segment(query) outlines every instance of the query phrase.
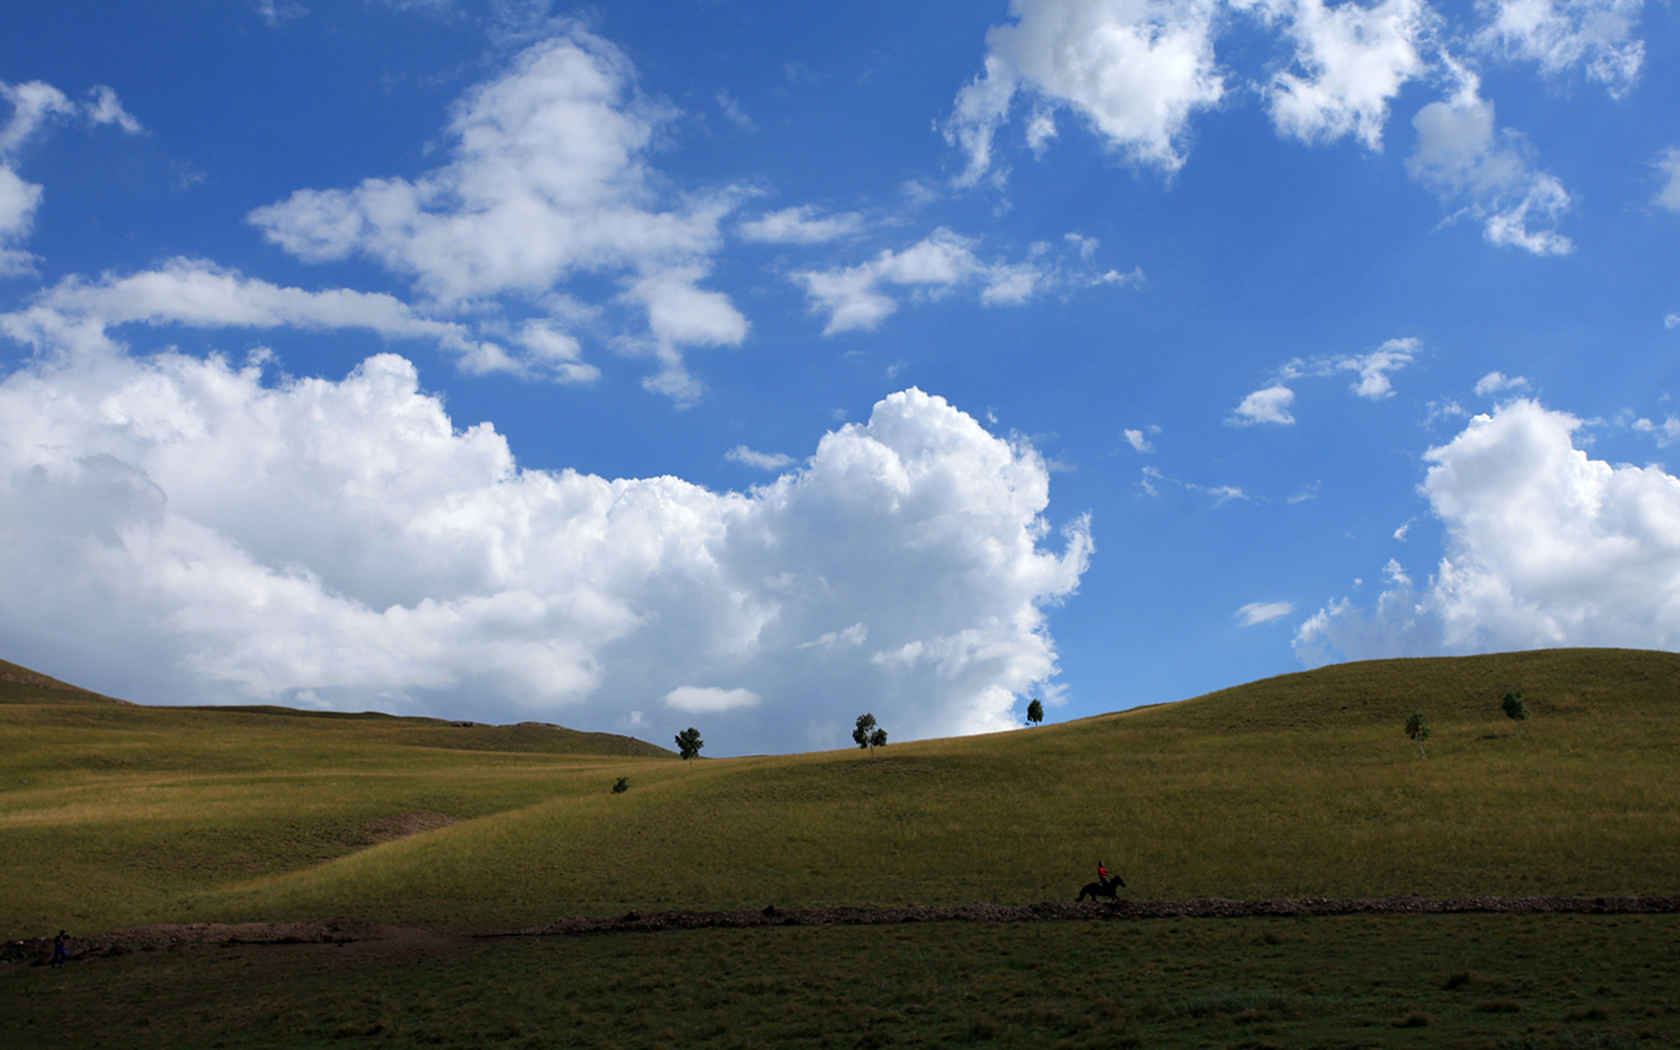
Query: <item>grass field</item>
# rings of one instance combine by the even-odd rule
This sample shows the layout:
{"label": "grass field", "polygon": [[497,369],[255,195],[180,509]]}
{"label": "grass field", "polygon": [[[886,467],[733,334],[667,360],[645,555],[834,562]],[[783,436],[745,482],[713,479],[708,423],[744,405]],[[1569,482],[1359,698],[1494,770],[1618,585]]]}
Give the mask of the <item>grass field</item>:
{"label": "grass field", "polygon": [[[1127,876],[1133,897],[1642,895],[1680,893],[1680,655],[1616,650],[1560,650],[1461,658],[1357,663],[1268,680],[1196,699],[1003,734],[808,754],[685,762],[640,741],[542,726],[462,726],[431,720],[242,709],[149,708],[113,701],[0,664],[0,934],[85,933],[144,923],[304,919],[343,914],[451,931],[536,925],[562,915],[781,905],[1020,903],[1070,898],[1100,857]],[[822,955],[827,991],[794,994],[792,1006],[850,1018],[831,998],[853,981],[888,994],[872,975],[941,953],[1015,993],[1055,986],[1063,1001],[1039,1021],[989,1019],[993,1039],[1085,1045],[1076,1025],[1107,995],[1112,1025],[1155,1047],[1168,1029],[1211,1032],[1209,1045],[1308,1045],[1283,1036],[1307,1023],[1318,1045],[1479,1045],[1489,1031],[1537,1046],[1627,1046],[1651,1032],[1674,1044],[1672,1014],[1645,1015],[1644,981],[1676,978],[1673,919],[1457,918],[1288,922],[1278,965],[1319,991],[1267,991],[1252,1022],[1152,1008],[1081,982],[1088,937],[1113,938],[1104,961],[1159,1003],[1191,988],[1182,974],[1145,963],[1178,937],[1209,972],[1266,956],[1260,920],[887,930],[721,931],[659,935],[659,952],[687,951],[703,973],[714,958]],[[655,963],[636,935],[454,946],[437,959],[441,981],[469,984],[499,967],[519,1005],[510,1013],[465,1003],[438,1028],[464,1040],[499,1015],[546,1029],[573,1021],[543,1005],[548,973],[609,998],[613,979],[647,983]],[[97,960],[55,986],[37,969],[6,976],[0,1006],[27,1000],[35,1024],[52,1024],[49,993],[77,1011],[119,1002],[158,973],[218,989],[202,1008],[235,1017],[256,999],[214,960],[311,958],[311,953],[364,953],[379,981],[432,980],[378,949],[297,947]],[[1495,958],[1447,963],[1472,929],[1493,939],[1578,937],[1560,964],[1580,971],[1635,966],[1570,1007],[1583,975],[1511,989],[1541,968],[1540,954],[1502,967]],[[1370,971],[1327,1000],[1314,972],[1342,950],[1339,931],[1383,948],[1391,976]],[[1428,987],[1443,968],[1506,976],[1483,997],[1519,1007],[1482,1010]],[[672,991],[671,1025],[693,1011],[716,1020],[741,991]],[[936,1042],[978,1040],[956,1009],[908,1019]],[[398,1022],[363,1018],[348,999],[322,1016],[331,1029]],[[1434,727],[1425,761],[1400,728],[1419,709]],[[1318,1024],[1326,1006],[1375,1027],[1352,1036]],[[1498,711],[1505,690],[1523,689],[1532,718],[1515,724]],[[844,1047],[881,1036],[846,1022]],[[1046,984],[1005,957],[1053,968]],[[343,995],[380,995],[346,974]],[[1384,1026],[1416,1009],[1416,1030]],[[614,1045],[657,1045],[656,1030]],[[694,1045],[731,1045],[726,1029]]]}
{"label": "grass field", "polygon": [[1469,917],[1219,920],[763,929],[580,937],[213,948],[98,959],[57,971],[0,972],[0,1018],[11,1019],[12,1045],[116,1048],[422,1046],[461,1047],[903,1047],[964,1046],[1089,1048],[1306,1047],[1498,1048],[1669,1047],[1680,1043],[1673,954],[1680,917],[1476,916]]}

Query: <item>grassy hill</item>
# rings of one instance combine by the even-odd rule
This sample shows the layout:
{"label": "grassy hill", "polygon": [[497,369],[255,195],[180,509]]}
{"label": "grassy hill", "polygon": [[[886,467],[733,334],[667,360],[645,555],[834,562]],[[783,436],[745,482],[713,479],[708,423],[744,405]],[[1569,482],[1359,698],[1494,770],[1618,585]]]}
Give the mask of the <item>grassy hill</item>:
{"label": "grassy hill", "polygon": [[[338,914],[447,926],[517,926],[568,914],[640,909],[1030,901],[1070,897],[1100,857],[1125,874],[1138,897],[1676,893],[1680,859],[1680,655],[1607,649],[1356,663],[1271,679],[1189,700],[1009,733],[808,754],[684,762],[642,742],[540,726],[488,727],[376,715],[336,717],[277,709],[152,708],[114,702],[9,665],[0,702],[0,935],[70,924],[85,931],[144,922],[304,918]],[[1400,728],[1411,710],[1425,711],[1435,731],[1424,761]],[[1505,690],[1523,689],[1532,718],[1516,725],[1498,711]],[[628,794],[608,791],[617,776],[630,777]]]}

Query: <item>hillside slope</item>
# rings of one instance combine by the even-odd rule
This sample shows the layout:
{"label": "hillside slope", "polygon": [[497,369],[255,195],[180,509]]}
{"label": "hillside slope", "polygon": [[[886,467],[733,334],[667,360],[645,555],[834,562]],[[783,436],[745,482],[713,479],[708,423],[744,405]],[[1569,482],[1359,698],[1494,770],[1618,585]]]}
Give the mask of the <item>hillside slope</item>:
{"label": "hillside slope", "polygon": [[[0,771],[21,762],[17,779],[0,774],[0,932],[66,914],[102,926],[148,921],[298,919],[347,914],[388,921],[483,927],[531,925],[562,915],[684,908],[1003,903],[1069,898],[1100,858],[1124,874],[1142,898],[1673,894],[1680,889],[1680,664],[1674,654],[1616,650],[1566,650],[1450,659],[1352,664],[1277,678],[1180,702],[1002,734],[896,744],[873,754],[850,750],[685,763],[659,758],[470,749],[446,742],[454,735],[520,727],[458,727],[382,717],[329,719],[255,712],[125,708],[71,727],[47,708],[0,707]],[[1400,728],[1411,710],[1424,710],[1434,727],[1425,760]],[[415,813],[422,833],[382,842],[367,830]],[[1533,717],[1516,725],[1498,711],[1505,690],[1522,689]],[[631,791],[608,790],[623,775]]]}

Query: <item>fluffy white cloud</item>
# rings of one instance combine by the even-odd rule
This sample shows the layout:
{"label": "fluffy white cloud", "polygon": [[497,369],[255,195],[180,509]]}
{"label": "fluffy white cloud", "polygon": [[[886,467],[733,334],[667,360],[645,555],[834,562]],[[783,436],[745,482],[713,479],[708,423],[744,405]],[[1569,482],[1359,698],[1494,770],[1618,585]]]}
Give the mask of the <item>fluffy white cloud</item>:
{"label": "fluffy white cloud", "polygon": [[1486,23],[1475,35],[1475,44],[1485,52],[1513,59],[1536,62],[1544,73],[1558,75],[1578,64],[1584,64],[1589,78],[1604,84],[1611,95],[1619,98],[1635,85],[1643,63],[1645,45],[1636,35],[1644,0],[1478,0],[1477,7]]}
{"label": "fluffy white cloud", "polygon": [[1356,608],[1345,598],[1331,601],[1299,627],[1294,645],[1304,662],[1566,645],[1611,645],[1673,649],[1680,641],[1680,480],[1657,466],[1616,465],[1591,458],[1573,444],[1580,419],[1522,399],[1473,418],[1455,439],[1424,454],[1430,465],[1422,489],[1446,533],[1446,552],[1426,586],[1420,589],[1391,561],[1385,590],[1372,609]]}
{"label": "fluffy white cloud", "polygon": [[1288,602],[1256,602],[1245,604],[1236,611],[1236,617],[1245,628],[1279,619],[1288,615],[1293,611],[1293,604]]}
{"label": "fluffy white cloud", "polygon": [[738,228],[739,235],[748,240],[773,243],[821,243],[853,236],[864,231],[864,218],[860,213],[849,212],[823,216],[810,206],[806,205],[778,210],[741,223]]}
{"label": "fluffy white cloud", "polygon": [[1266,89],[1272,118],[1279,132],[1310,143],[1330,141],[1352,134],[1371,150],[1379,150],[1390,103],[1408,81],[1421,75],[1427,67],[1418,47],[1437,21],[1425,0],[1386,0],[1371,6],[1345,2],[1331,8],[1321,0],[1234,0],[1233,7],[1257,11],[1270,23],[1284,25],[1295,50],[1295,65],[1302,73],[1287,70],[1276,73]]}
{"label": "fluffy white cloud", "polygon": [[1521,376],[1507,376],[1499,371],[1492,371],[1481,377],[1474,386],[1474,393],[1482,397],[1490,397],[1503,392],[1526,389],[1530,386],[1529,379]]}
{"label": "fluffy white cloud", "polygon": [[415,179],[371,177],[352,189],[299,190],[283,201],[256,209],[248,217],[273,243],[309,262],[363,255],[408,275],[441,306],[508,294],[538,299],[569,279],[596,275],[622,282],[621,302],[638,305],[647,313],[648,336],[623,343],[634,351],[651,348],[662,370],[644,384],[683,400],[695,396],[699,385],[683,369],[679,348],[686,345],[736,345],[746,337],[747,321],[724,294],[699,287],[721,240],[720,225],[742,194],[733,188],[666,199],[661,176],[647,162],[654,137],[675,113],[637,94],[629,58],[608,42],[568,22],[557,35],[520,52],[507,73],[470,91],[453,109],[448,163]]}
{"label": "fluffy white cloud", "polygon": [[[986,306],[1020,305],[1051,292],[1104,285],[1137,285],[1145,278],[1140,268],[1124,274],[1111,270],[1098,274],[1081,264],[1087,256],[1084,239],[1065,240],[1061,259],[1048,243],[1035,244],[1025,259],[1015,262],[985,262],[976,253],[977,241],[941,227],[903,251],[883,250],[874,258],[849,267],[794,272],[790,278],[804,287],[813,311],[829,315],[823,334],[830,335],[855,329],[872,330],[898,309],[900,302],[889,293],[894,290],[918,299],[935,299],[962,287],[979,287],[979,301]],[[1072,252],[1080,256],[1079,263],[1064,257]]]}
{"label": "fluffy white cloud", "polygon": [[1680,148],[1669,148],[1659,155],[1654,164],[1665,181],[1654,199],[1654,204],[1672,211],[1680,212]]}
{"label": "fluffy white cloud", "polygon": [[957,183],[973,186],[993,167],[992,150],[996,130],[1006,121],[1017,91],[1029,93],[1038,105],[1026,139],[1035,152],[1043,149],[1053,129],[1047,113],[1064,105],[1083,118],[1108,145],[1136,163],[1174,173],[1185,161],[1184,139],[1192,113],[1219,103],[1225,90],[1214,59],[1213,42],[1217,5],[1210,0],[1011,0],[1011,22],[989,29],[983,72],[959,91],[944,130],[947,141],[963,149],[968,162]]}
{"label": "fluffy white cloud", "polygon": [[784,470],[795,462],[793,457],[785,454],[759,452],[741,443],[725,453],[725,459],[757,469],[769,471]]}
{"label": "fluffy white cloud", "polygon": [[1534,167],[1533,150],[1519,133],[1508,129],[1495,130],[1493,103],[1480,97],[1477,77],[1455,66],[1461,86],[1451,99],[1426,104],[1413,118],[1418,144],[1406,163],[1409,175],[1448,201],[1461,204],[1465,212],[1483,221],[1485,238],[1492,244],[1517,247],[1537,255],[1567,254],[1573,250],[1572,241],[1554,230],[1570,203],[1569,195],[1557,178]]}
{"label": "fluffy white cloud", "polygon": [[1155,449],[1141,429],[1123,429],[1123,435],[1130,446],[1139,453],[1152,453]]}
{"label": "fluffy white cloud", "polygon": [[626,728],[653,696],[677,710],[706,710],[708,739],[723,752],[841,745],[860,696],[902,737],[1008,728],[1016,696],[1057,673],[1044,608],[1075,590],[1092,551],[1087,520],[1072,523],[1060,553],[1042,549],[1050,473],[1032,448],[998,439],[941,399],[910,389],[881,400],[868,420],[826,434],[808,464],[746,494],[713,492],[671,477],[624,479],[522,469],[489,423],[459,431],[404,358],[371,356],[345,378],[264,381],[260,361],[241,368],[166,352],[145,359],[93,352],[42,356],[0,381],[0,533],[0,651],[32,653],[43,667],[73,667],[90,685],[146,702],[294,702],[443,714],[493,721],[534,717],[592,728]]}
{"label": "fluffy white cloud", "polygon": [[1243,399],[1227,422],[1234,425],[1245,426],[1266,423],[1284,425],[1294,424],[1295,420],[1288,410],[1295,396],[1293,390],[1285,386],[1276,385],[1252,392]]}

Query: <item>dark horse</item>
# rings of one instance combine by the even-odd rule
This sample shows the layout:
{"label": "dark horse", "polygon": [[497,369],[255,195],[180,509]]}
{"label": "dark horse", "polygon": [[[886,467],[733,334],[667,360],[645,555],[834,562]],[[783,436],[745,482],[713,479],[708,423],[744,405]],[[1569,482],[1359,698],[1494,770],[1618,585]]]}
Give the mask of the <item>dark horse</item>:
{"label": "dark horse", "polygon": [[1101,880],[1084,884],[1075,902],[1081,902],[1088,896],[1094,900],[1100,897],[1105,897],[1112,902],[1117,902],[1117,890],[1126,885],[1123,879],[1117,874],[1106,880]]}

